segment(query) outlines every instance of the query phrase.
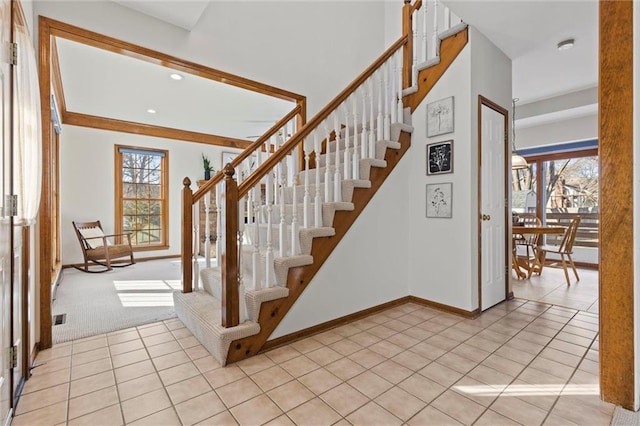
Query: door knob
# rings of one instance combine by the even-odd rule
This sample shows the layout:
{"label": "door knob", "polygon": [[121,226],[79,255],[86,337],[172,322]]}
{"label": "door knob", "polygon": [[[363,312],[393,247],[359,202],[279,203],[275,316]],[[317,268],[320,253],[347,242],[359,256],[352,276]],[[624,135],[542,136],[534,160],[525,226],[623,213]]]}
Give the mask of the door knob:
{"label": "door knob", "polygon": [[490,215],[483,214],[482,216],[482,220],[484,221],[489,220],[491,219]]}

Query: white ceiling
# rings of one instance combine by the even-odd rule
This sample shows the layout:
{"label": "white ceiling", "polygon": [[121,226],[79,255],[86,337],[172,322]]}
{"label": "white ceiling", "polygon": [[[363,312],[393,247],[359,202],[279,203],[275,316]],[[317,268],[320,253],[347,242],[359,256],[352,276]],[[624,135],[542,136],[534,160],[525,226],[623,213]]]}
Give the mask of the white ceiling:
{"label": "white ceiling", "polygon": [[[60,40],[58,45],[65,98],[68,110],[89,114],[244,139],[256,138],[294,107],[291,103],[189,75],[182,82],[169,79],[170,69],[66,40]],[[447,3],[455,14],[478,29],[513,60],[513,96],[520,99],[518,105],[543,106],[577,92],[589,94],[560,111],[540,111],[527,115],[528,124],[546,122],[584,115],[594,114],[598,94],[593,89],[597,84],[598,4],[596,0],[551,1],[511,0],[493,1],[475,0],[448,0]],[[112,0],[122,5],[189,30],[197,26],[199,18],[211,1],[176,1],[168,0],[144,1]],[[558,51],[556,44],[565,38],[575,38],[575,47],[566,51]],[[233,104],[221,104],[218,99],[232,93]],[[154,116],[145,112],[149,107],[158,111]],[[119,106],[117,110],[109,107],[112,101]],[[87,76],[98,77],[88,81]],[[540,115],[537,120],[531,115]]]}

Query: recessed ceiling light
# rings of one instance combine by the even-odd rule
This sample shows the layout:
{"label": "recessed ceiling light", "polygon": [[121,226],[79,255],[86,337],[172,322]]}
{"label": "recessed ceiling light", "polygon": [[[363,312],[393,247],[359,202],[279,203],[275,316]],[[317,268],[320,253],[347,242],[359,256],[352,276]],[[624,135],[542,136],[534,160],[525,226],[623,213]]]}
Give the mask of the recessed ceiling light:
{"label": "recessed ceiling light", "polygon": [[147,112],[150,114],[155,114],[157,111],[154,109],[150,109],[152,108],[148,109],[147,108]]}
{"label": "recessed ceiling light", "polygon": [[179,80],[177,81],[184,79],[184,76],[180,74],[176,73],[173,73],[169,76],[174,80]]}
{"label": "recessed ceiling light", "polygon": [[571,39],[567,39],[559,42],[557,45],[558,50],[563,51],[563,50],[567,50],[573,47],[575,43],[575,41],[572,37]]}

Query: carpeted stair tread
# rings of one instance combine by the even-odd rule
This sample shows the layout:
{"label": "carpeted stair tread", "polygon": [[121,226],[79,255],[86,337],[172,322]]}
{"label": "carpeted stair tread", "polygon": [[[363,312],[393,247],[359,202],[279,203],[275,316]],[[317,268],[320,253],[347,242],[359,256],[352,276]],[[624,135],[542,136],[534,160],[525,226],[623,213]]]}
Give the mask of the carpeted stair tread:
{"label": "carpeted stair tread", "polygon": [[[343,201],[352,201],[353,192],[354,188],[370,188],[372,183],[368,180],[360,179],[347,179],[342,181],[342,197]],[[321,200],[324,200],[324,184],[309,184],[309,198],[310,204],[314,203],[316,192],[319,188]],[[284,198],[286,204],[293,204],[293,187],[287,187],[284,191]],[[296,197],[299,204],[304,203],[304,185],[296,185]]]}
{"label": "carpeted stair tread", "polygon": [[[401,144],[395,141],[387,140],[378,140],[375,144],[375,158],[380,159],[384,159],[386,152],[387,148],[394,149],[401,149]],[[317,163],[318,166],[322,167],[326,166],[327,162],[327,156],[329,157],[329,161],[332,166],[336,165],[335,164],[335,152],[328,154],[323,154],[319,156]],[[339,157],[341,167],[344,167],[344,149],[340,149]]]}
{"label": "carpeted stair tread", "polygon": [[226,366],[226,359],[229,347],[232,341],[260,333],[260,327],[258,323],[251,321],[246,321],[234,327],[225,328],[221,324],[221,305],[213,296],[203,291],[195,291],[187,293],[178,290],[173,293],[175,310],[178,317],[196,338],[222,366]]}
{"label": "carpeted stair tread", "polygon": [[307,255],[311,253],[313,238],[330,237],[335,236],[335,228],[329,227],[314,227],[310,228],[305,228],[300,230],[300,245],[301,253]]}
{"label": "carpeted stair tread", "polygon": [[301,255],[282,257],[276,258],[274,261],[274,266],[276,278],[278,285],[286,289],[288,271],[291,268],[309,265],[313,263],[313,257],[307,254],[305,255]]}
{"label": "carpeted stair tread", "polygon": [[288,297],[289,293],[289,289],[285,286],[279,286],[246,291],[246,295],[245,297],[247,308],[247,313],[249,320],[256,322],[258,321],[261,304],[269,301]]}

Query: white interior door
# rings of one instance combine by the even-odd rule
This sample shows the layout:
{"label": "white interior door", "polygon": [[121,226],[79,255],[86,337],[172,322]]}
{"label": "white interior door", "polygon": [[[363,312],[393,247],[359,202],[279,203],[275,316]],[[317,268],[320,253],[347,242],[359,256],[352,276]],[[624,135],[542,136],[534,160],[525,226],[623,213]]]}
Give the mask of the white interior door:
{"label": "white interior door", "polygon": [[[12,230],[12,222],[8,209],[3,208],[0,214],[0,352],[0,419],[3,424],[8,424],[8,419],[11,414],[11,371],[8,358],[10,343],[11,311],[10,306],[11,301],[12,267],[13,258],[11,234]],[[1,141],[0,160],[0,206],[7,207],[6,196],[12,193],[11,168],[11,137],[9,124],[11,119],[10,85],[11,81],[11,67],[8,62],[11,37],[11,4],[9,0],[0,0],[0,137]]]}
{"label": "white interior door", "polygon": [[505,181],[505,148],[506,140],[505,123],[506,111],[502,112],[498,111],[496,106],[487,101],[488,105],[483,102],[481,106],[480,117],[481,132],[480,149],[480,210],[481,238],[480,247],[480,275],[481,283],[480,288],[481,310],[485,310],[506,299],[507,292],[506,281],[507,277],[506,270],[507,265],[505,244],[506,228],[505,210],[506,206]]}

